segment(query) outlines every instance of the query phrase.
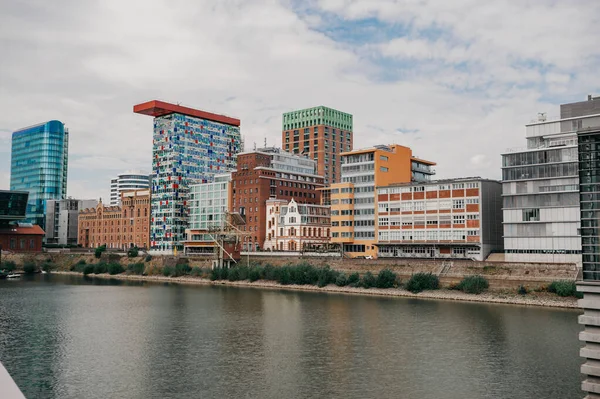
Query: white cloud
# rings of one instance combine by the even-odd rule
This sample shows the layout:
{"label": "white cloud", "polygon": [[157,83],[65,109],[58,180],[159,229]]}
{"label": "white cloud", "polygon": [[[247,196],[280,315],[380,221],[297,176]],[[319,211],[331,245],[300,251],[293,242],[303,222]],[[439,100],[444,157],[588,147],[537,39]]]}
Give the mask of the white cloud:
{"label": "white cloud", "polygon": [[[281,113],[296,108],[325,105],[355,114],[355,147],[394,142],[412,147],[419,156],[438,162],[438,177],[477,175],[500,178],[500,151],[524,144],[524,125],[539,111],[557,112],[557,105],[541,99],[556,96],[570,100],[585,99],[584,95],[600,88],[596,39],[599,5],[590,0],[577,6],[550,1],[491,3],[464,0],[448,1],[324,0],[305,4],[316,7],[310,15],[297,15],[287,2],[250,0],[207,0],[202,2],[154,0],[76,2],[61,0],[51,3],[37,1],[3,2],[0,6],[0,46],[5,49],[0,67],[0,151],[0,176],[9,172],[7,131],[51,119],[62,119],[70,129],[69,195],[84,197],[107,197],[110,178],[122,169],[151,169],[152,118],[131,113],[134,104],[156,98],[241,118],[247,149],[267,138],[269,144],[281,144]],[[391,24],[409,24],[409,34],[379,43],[350,44],[337,42],[318,31],[329,21],[324,12],[334,12],[348,23],[369,16]],[[428,29],[443,32],[431,40]],[[385,56],[389,63],[376,63],[377,56]],[[387,74],[395,78],[382,81],[379,76]],[[416,132],[402,135],[397,129]]]}

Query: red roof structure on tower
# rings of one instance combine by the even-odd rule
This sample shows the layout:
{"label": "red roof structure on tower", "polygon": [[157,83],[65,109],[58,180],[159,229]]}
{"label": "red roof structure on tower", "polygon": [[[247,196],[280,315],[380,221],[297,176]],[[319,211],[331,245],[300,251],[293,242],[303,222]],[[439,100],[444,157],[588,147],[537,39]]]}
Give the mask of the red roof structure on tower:
{"label": "red roof structure on tower", "polygon": [[157,100],[154,100],[133,106],[133,112],[135,113],[158,117],[174,113],[177,113],[185,115],[209,120],[234,126],[240,126],[240,120],[238,119],[199,110]]}

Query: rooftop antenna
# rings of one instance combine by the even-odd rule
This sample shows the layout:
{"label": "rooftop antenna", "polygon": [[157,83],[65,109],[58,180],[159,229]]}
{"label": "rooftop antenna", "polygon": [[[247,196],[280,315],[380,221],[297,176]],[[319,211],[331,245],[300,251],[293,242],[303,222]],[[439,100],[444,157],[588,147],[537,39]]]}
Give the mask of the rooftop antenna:
{"label": "rooftop antenna", "polygon": [[267,145],[267,139],[268,138],[264,137],[264,146],[266,149]]}
{"label": "rooftop antenna", "polygon": [[538,115],[538,121],[541,122],[545,122],[547,120],[547,116],[546,112],[539,112]]}
{"label": "rooftop antenna", "polygon": [[256,150],[256,142],[252,143],[254,144],[253,149],[254,150]]}

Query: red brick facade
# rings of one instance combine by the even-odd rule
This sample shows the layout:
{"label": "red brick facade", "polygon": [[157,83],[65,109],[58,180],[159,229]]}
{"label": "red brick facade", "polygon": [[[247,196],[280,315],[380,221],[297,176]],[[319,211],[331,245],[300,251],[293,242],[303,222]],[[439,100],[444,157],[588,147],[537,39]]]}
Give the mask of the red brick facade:
{"label": "red brick facade", "polygon": [[78,242],[81,246],[95,248],[105,244],[109,248],[126,249],[135,246],[142,248],[149,248],[150,195],[149,189],[127,191],[123,192],[121,198],[121,206],[104,206],[101,201],[97,207],[80,211],[78,225]]}
{"label": "red brick facade", "polygon": [[296,175],[292,172],[282,173],[289,177],[283,177],[281,172],[270,168],[272,155],[261,152],[238,154],[237,165],[237,171],[232,172],[232,195],[231,212],[238,212],[245,217],[246,225],[240,228],[249,234],[244,240],[243,249],[255,250],[263,247],[266,234],[266,208],[265,203],[267,199],[272,198],[289,200],[294,199],[297,203],[320,204],[320,192],[317,188],[323,187],[323,177],[315,177],[313,181],[302,181],[297,179],[298,177],[305,178],[301,175]]}

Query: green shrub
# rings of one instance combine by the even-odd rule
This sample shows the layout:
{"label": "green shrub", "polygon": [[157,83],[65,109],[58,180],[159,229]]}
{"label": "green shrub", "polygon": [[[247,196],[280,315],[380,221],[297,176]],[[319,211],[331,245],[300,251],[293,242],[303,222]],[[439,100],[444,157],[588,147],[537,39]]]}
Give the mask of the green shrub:
{"label": "green shrub", "polygon": [[203,275],[203,271],[200,267],[194,266],[196,267],[192,267],[190,274],[194,276],[198,277]]}
{"label": "green shrub", "polygon": [[337,277],[337,273],[330,268],[329,266],[325,266],[325,267],[318,269],[318,275],[317,286],[320,287],[324,287],[330,284],[336,283],[335,282]]}
{"label": "green shrub", "polygon": [[16,263],[13,261],[4,261],[2,264],[1,270],[2,269],[8,271],[6,272],[11,272],[15,270],[16,268]]}
{"label": "green shrub", "polygon": [[152,260],[152,255],[148,254],[147,256],[146,254],[145,261],[146,262],[148,262]]}
{"label": "green shrub", "polygon": [[106,245],[101,245],[95,249],[94,255],[96,258],[100,258],[102,254],[102,253],[106,251]]}
{"label": "green shrub", "polygon": [[236,267],[232,267],[228,272],[228,274],[227,279],[231,282],[240,280],[240,276],[239,269]]}
{"label": "green shrub", "polygon": [[219,280],[224,280],[228,279],[229,270],[226,268],[213,268],[210,273],[210,276],[209,276],[212,281]]}
{"label": "green shrub", "polygon": [[480,294],[488,288],[489,288],[489,282],[483,276],[477,275],[467,276],[458,284],[457,289],[470,294]]}
{"label": "green shrub", "polygon": [[261,270],[257,267],[253,267],[249,270],[248,277],[249,281],[252,282],[259,280],[261,275]]}
{"label": "green shrub", "polygon": [[335,285],[339,287],[342,287],[348,285],[348,280],[347,276],[343,273],[339,273],[335,281]]}
{"label": "green shrub", "polygon": [[575,297],[577,296],[576,285],[575,281],[560,280],[558,281],[553,281],[548,287],[548,292],[555,293],[562,297],[574,296]]}
{"label": "green shrub", "polygon": [[284,266],[279,269],[278,278],[276,281],[283,285],[287,285],[292,284],[291,272],[289,266]]}
{"label": "green shrub", "polygon": [[173,268],[170,266],[165,266],[162,271],[162,274],[167,277],[172,275],[173,271]]}
{"label": "green shrub", "polygon": [[391,288],[395,286],[397,277],[395,273],[388,269],[384,269],[379,272],[376,279],[375,286],[378,288]]}
{"label": "green shrub", "polygon": [[122,273],[125,271],[121,264],[117,263],[111,263],[107,266],[107,270],[110,275],[114,275]]}
{"label": "green shrub", "polygon": [[100,262],[98,263],[90,266],[93,266],[93,270],[94,274],[98,274],[107,273],[108,270],[107,267],[106,263],[102,262]]}
{"label": "green shrub", "polygon": [[93,273],[95,269],[95,266],[91,264],[89,264],[85,266],[83,270],[83,274],[86,275]]}
{"label": "green shrub", "polygon": [[439,288],[439,278],[431,273],[418,273],[411,276],[406,285],[406,289],[411,292],[416,293],[421,292],[425,290],[434,290]]}
{"label": "green shrub", "polygon": [[127,268],[128,272],[130,272],[137,275],[143,275],[145,268],[145,267],[144,263],[140,263],[142,262],[138,263],[129,264]]}
{"label": "green shrub", "polygon": [[369,271],[370,272],[365,273],[362,278],[360,282],[360,286],[367,289],[374,287],[375,287],[376,283],[376,279],[373,274]]}
{"label": "green shrub", "polygon": [[192,269],[190,265],[187,263],[180,263],[175,266],[171,275],[174,277],[177,277],[185,275],[190,274]]}
{"label": "green shrub", "polygon": [[42,265],[41,269],[46,272],[50,272],[52,270],[56,268],[56,266],[52,263],[47,261]]}
{"label": "green shrub", "polygon": [[526,295],[528,292],[527,288],[524,286],[522,285],[521,284],[517,290],[517,293],[521,295]]}
{"label": "green shrub", "polygon": [[76,263],[70,266],[70,271],[72,271],[82,273],[86,265],[86,264],[85,260],[81,259]]}
{"label": "green shrub", "polygon": [[23,267],[23,270],[25,274],[32,274],[36,272],[37,271],[37,267],[35,264],[35,263],[30,262],[26,262]]}
{"label": "green shrub", "polygon": [[139,254],[139,250],[137,246],[133,246],[135,247],[131,247],[127,252],[127,256],[131,258],[133,257],[137,257]]}
{"label": "green shrub", "polygon": [[355,272],[355,273],[350,274],[348,278],[348,285],[352,287],[358,287],[360,283],[360,278],[359,274]]}
{"label": "green shrub", "polygon": [[246,265],[242,265],[238,266],[233,267],[237,270],[238,274],[238,280],[242,281],[248,279],[249,269]]}

